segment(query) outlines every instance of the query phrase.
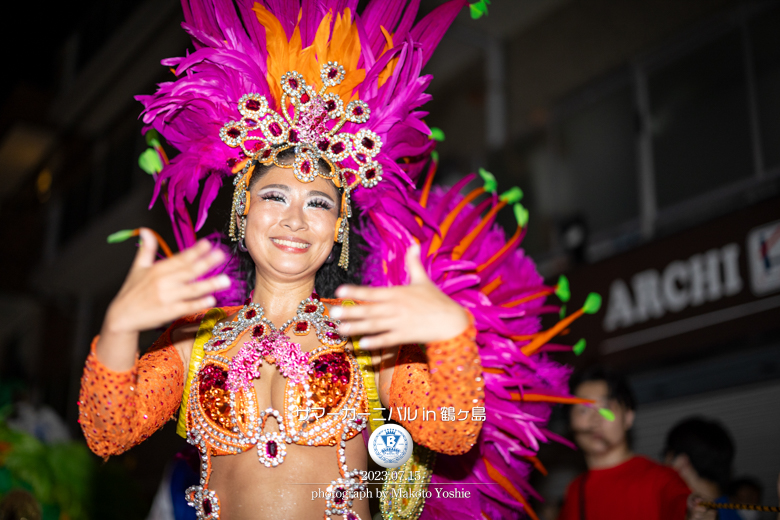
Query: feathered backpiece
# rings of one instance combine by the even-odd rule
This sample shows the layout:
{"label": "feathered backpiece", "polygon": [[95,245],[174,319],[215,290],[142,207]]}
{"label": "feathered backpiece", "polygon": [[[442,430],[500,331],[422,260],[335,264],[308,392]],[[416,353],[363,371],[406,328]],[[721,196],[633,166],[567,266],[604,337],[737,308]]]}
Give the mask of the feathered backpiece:
{"label": "feathered backpiece", "polygon": [[[464,482],[478,483],[456,508],[433,493],[424,504],[423,518],[512,518],[525,512],[536,518],[527,501],[534,493],[527,481],[533,468],[545,471],[536,456],[540,443],[557,437],[544,429],[554,403],[582,402],[566,393],[569,369],[549,359],[547,352],[573,348],[548,342],[578,316],[598,310],[599,296],[590,295],[584,307],[542,332],[540,314],[560,312],[560,307],[543,304],[552,293],[568,301],[568,288],[564,278],[555,287],[545,286],[532,261],[519,249],[529,215],[519,203],[522,194],[517,187],[499,196],[492,175],[482,171],[484,186],[464,195],[459,192],[475,177],[469,176],[447,191],[431,189],[437,161],[430,155],[434,144],[420,108],[430,97],[424,92],[431,79],[420,72],[466,0],[449,0],[414,25],[419,0],[370,0],[360,16],[355,13],[358,0],[184,0],[185,25],[196,50],[184,57],[164,60],[176,75],[175,81],[162,84],[154,95],[137,97],[144,105],[143,120],[180,152],[169,163],[157,139],[151,139],[159,165],[153,201],[161,195],[172,221],[180,249],[192,244],[225,177],[236,174],[236,183],[247,182],[251,160],[268,160],[276,146],[296,147],[295,175],[305,183],[311,172],[300,161],[325,157],[340,185],[353,186],[352,199],[360,212],[361,230],[370,248],[362,280],[367,285],[394,285],[408,282],[403,259],[410,244],[420,243],[424,264],[437,286],[474,315],[485,382],[485,423],[475,448],[463,456],[438,456],[431,481],[436,487],[453,489]],[[509,241],[494,220],[504,206],[513,207],[519,225]],[[194,225],[186,207],[200,196]],[[329,102],[341,111],[362,107],[347,117],[326,107]],[[300,126],[299,114],[314,114]],[[364,166],[370,162],[375,171],[372,176]],[[314,113],[307,107],[318,96]],[[357,181],[343,172],[355,172]]]}

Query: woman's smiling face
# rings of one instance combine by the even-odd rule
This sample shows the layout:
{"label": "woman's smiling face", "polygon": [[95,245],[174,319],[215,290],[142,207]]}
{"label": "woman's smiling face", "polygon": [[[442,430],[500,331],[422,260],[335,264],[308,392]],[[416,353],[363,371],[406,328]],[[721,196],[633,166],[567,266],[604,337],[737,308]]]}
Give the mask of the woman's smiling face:
{"label": "woman's smiling face", "polygon": [[339,216],[340,193],[332,182],[318,176],[311,183],[302,183],[295,178],[291,170],[273,166],[250,186],[250,207],[247,217],[245,244],[254,261],[258,275],[286,281],[314,276],[327,258],[333,246],[336,223]]}

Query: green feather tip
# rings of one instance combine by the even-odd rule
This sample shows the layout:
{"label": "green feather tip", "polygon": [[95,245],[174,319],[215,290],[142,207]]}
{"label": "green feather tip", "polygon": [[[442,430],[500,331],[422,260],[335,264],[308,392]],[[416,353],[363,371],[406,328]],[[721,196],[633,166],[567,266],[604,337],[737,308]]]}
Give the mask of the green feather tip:
{"label": "green feather tip", "polygon": [[138,163],[142,170],[151,175],[159,173],[162,169],[163,166],[158,153],[154,148],[148,148],[139,156]]}
{"label": "green feather tip", "polygon": [[472,19],[478,19],[483,16],[488,14],[487,6],[490,2],[487,0],[480,0],[480,1],[470,5],[470,12]]}
{"label": "green feather tip", "polygon": [[516,220],[518,224],[521,228],[526,227],[529,219],[529,214],[528,210],[519,203],[513,204],[513,209]]}
{"label": "green feather tip", "polygon": [[555,293],[558,298],[563,302],[568,302],[571,296],[570,287],[569,282],[567,276],[561,275],[558,280],[556,287]]}
{"label": "green feather tip", "polygon": [[589,293],[584,304],[583,309],[586,314],[592,314],[596,313],[600,309],[602,300],[601,296],[597,293]]}
{"label": "green feather tip", "polygon": [[478,172],[484,183],[484,190],[489,193],[496,193],[497,189],[497,182],[494,175],[488,171],[483,168],[479,168]]}
{"label": "green feather tip", "polygon": [[439,161],[439,153],[435,150],[434,149],[431,153],[431,157],[434,162],[438,163]]}
{"label": "green feather tip", "polygon": [[161,146],[160,143],[160,136],[158,132],[154,129],[150,129],[150,130],[146,132],[145,136],[146,144],[152,147],[157,147]]}
{"label": "green feather tip", "polygon": [[443,131],[439,128],[434,127],[430,129],[431,131],[429,138],[438,142],[443,142],[445,139],[445,135]]}
{"label": "green feather tip", "polygon": [[118,243],[123,242],[134,236],[134,229],[129,229],[127,230],[121,230],[111,234],[107,238],[107,243]]}
{"label": "green feather tip", "polygon": [[582,354],[586,347],[586,340],[583,338],[576,342],[574,346],[572,348],[573,352],[578,356]]}
{"label": "green feather tip", "polygon": [[566,309],[567,309],[566,305],[564,305],[560,308],[559,313],[559,319],[563,320],[562,319],[566,316]]}
{"label": "green feather tip", "polygon": [[522,191],[519,187],[515,186],[500,195],[500,200],[505,201],[509,204],[514,204],[518,202],[522,199],[523,195]]}
{"label": "green feather tip", "polygon": [[605,408],[601,408],[598,410],[600,415],[607,420],[611,422],[615,421],[615,416],[613,412],[610,410]]}

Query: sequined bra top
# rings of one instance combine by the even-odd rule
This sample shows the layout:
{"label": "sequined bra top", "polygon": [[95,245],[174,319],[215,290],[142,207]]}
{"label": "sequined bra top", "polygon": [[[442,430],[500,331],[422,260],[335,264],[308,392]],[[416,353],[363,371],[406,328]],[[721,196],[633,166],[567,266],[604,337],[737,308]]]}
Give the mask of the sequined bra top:
{"label": "sequined bra top", "polygon": [[[211,470],[211,456],[236,454],[257,447],[258,462],[268,467],[275,467],[284,462],[287,443],[314,446],[339,446],[337,461],[340,477],[331,483],[325,518],[330,518],[331,513],[358,520],[358,515],[350,509],[351,502],[345,498],[365,487],[359,469],[349,470],[345,454],[346,442],[368,426],[368,399],[360,367],[352,354],[345,349],[348,340],[336,332],[337,325],[328,319],[326,306],[317,299],[310,298],[302,302],[295,317],[280,327],[282,331],[290,330],[296,335],[316,334],[322,345],[303,355],[298,345],[286,344],[308,361],[296,377],[286,377],[282,411],[269,408],[260,411],[255,387],[247,383],[245,387],[235,387],[235,362],[242,358],[241,350],[230,359],[224,355],[238,345],[247,334],[251,334],[241,349],[249,352],[255,349],[254,340],[273,337],[275,326],[264,317],[262,308],[250,303],[240,309],[232,321],[215,323],[210,334],[204,334],[211,322],[205,318],[195,343],[191,365],[199,365],[191,378],[185,406],[187,441],[199,448],[201,455],[200,484],[187,489],[185,495],[188,503],[196,509],[197,517],[202,520],[215,520],[219,518],[220,502],[215,492],[208,487]],[[281,371],[287,355],[280,353],[277,358],[266,354],[265,361],[277,364]],[[277,421],[279,432],[264,432],[268,419]]]}
{"label": "sequined bra top", "polygon": [[[272,415],[285,435],[282,442],[306,445],[335,445],[344,433],[349,440],[362,430],[367,422],[367,398],[360,369],[353,355],[345,350],[347,339],[339,337],[333,330],[320,331],[320,340],[324,334],[328,343],[309,352],[311,371],[306,382],[296,384],[290,379],[286,380],[283,410],[259,410],[255,390],[233,392],[228,387],[227,382],[230,359],[223,355],[238,344],[246,332],[255,337],[263,336],[268,326],[261,313],[251,307],[244,307],[231,322],[219,323],[214,327],[211,337],[204,345],[204,357],[196,376],[191,382],[187,407],[187,423],[188,437],[199,445],[206,445],[214,455],[237,453],[248,450],[257,444],[267,419]],[[309,332],[296,323],[294,330]]]}

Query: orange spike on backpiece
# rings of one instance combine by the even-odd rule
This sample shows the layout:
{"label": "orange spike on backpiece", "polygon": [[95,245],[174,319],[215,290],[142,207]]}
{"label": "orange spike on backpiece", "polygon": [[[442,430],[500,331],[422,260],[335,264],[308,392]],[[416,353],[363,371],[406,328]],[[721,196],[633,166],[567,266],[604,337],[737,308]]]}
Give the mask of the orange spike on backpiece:
{"label": "orange spike on backpiece", "polygon": [[502,280],[501,276],[494,279],[487,285],[481,289],[481,292],[486,295],[488,295],[491,293],[502,284]]}
{"label": "orange spike on backpiece", "polygon": [[476,268],[477,273],[481,272],[490,266],[496,261],[504,255],[515,243],[519,239],[522,229],[518,226],[515,232],[511,238],[507,241],[505,245],[485,262]]}
{"label": "orange spike on backpiece", "polygon": [[510,308],[532,300],[538,298],[547,296],[554,293],[554,290],[550,289],[546,289],[527,296],[505,303],[501,304],[504,307]]}
{"label": "orange spike on backpiece", "polygon": [[511,400],[515,401],[536,402],[547,402],[565,404],[593,404],[594,401],[577,397],[565,396],[555,396],[544,394],[510,392]]}
{"label": "orange spike on backpiece", "polygon": [[478,187],[465,196],[452,211],[450,211],[440,226],[440,234],[433,237],[428,253],[429,256],[438,249],[450,228],[461,211],[472,201],[484,193],[485,193],[484,187]]}
{"label": "orange spike on backpiece", "polygon": [[521,503],[525,511],[532,520],[539,520],[539,519],[525,498],[516,487],[512,484],[510,480],[501,473],[485,458],[482,459],[485,465],[488,475],[516,500]]}
{"label": "orange spike on backpiece", "polygon": [[488,213],[480,222],[454,249],[452,255],[452,259],[460,259],[465,252],[474,240],[484,229],[487,225],[492,223],[494,216],[508,203],[502,200],[490,209]]}

